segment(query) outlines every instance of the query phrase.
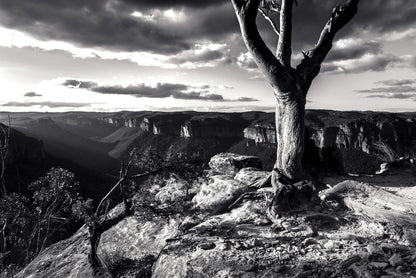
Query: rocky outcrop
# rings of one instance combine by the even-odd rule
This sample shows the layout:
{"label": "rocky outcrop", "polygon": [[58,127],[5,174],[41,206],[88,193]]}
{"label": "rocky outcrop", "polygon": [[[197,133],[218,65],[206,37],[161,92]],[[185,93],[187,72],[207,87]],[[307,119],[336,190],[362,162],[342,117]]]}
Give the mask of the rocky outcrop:
{"label": "rocky outcrop", "polygon": [[240,182],[248,185],[252,185],[259,182],[264,181],[269,177],[270,172],[266,171],[263,171],[257,168],[249,167],[245,168],[243,168],[235,175],[234,179]]}
{"label": "rocky outcrop", "polygon": [[[138,260],[149,255],[157,256],[165,245],[167,239],[175,236],[178,232],[179,221],[177,220],[156,217],[149,221],[133,216],[125,219],[104,233],[101,238],[98,252],[101,258],[106,258],[108,262],[112,261],[116,263],[119,259],[126,258],[132,260]],[[43,277],[54,278],[89,278],[93,277],[93,272],[88,261],[89,244],[87,227],[83,226],[77,233],[68,239],[59,242],[45,249],[15,277],[20,278],[39,278]],[[119,209],[119,206],[114,209]]]}
{"label": "rocky outcrop", "polygon": [[202,210],[207,211],[220,211],[224,209],[239,197],[243,193],[249,189],[248,185],[233,179],[229,176],[224,175],[212,176],[210,182],[202,185],[200,190],[194,197],[192,201],[196,207]]}
{"label": "rocky outcrop", "polygon": [[166,181],[166,185],[160,189],[156,195],[155,196],[156,201],[157,201],[163,204],[170,203],[172,203],[178,200],[183,200],[188,196],[190,189],[190,185],[184,180],[174,175],[170,175],[172,176]]}
{"label": "rocky outcrop", "polygon": [[262,168],[262,164],[259,158],[254,156],[250,156],[240,155],[232,153],[221,153],[212,157],[209,163],[210,168],[215,171],[222,174],[226,175],[230,175],[234,176],[240,169],[248,167],[252,167],[260,169]]}

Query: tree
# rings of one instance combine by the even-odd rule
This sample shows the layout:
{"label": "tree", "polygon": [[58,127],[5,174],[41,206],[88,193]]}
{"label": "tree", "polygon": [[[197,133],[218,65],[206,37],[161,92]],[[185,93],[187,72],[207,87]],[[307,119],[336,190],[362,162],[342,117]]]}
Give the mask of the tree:
{"label": "tree", "polygon": [[[9,261],[12,250],[14,250],[17,255],[17,248],[25,248],[28,243],[30,230],[32,226],[32,221],[34,218],[34,214],[29,199],[17,193],[12,193],[0,199],[0,220],[2,243],[0,247],[0,253],[1,260],[0,269],[10,263]],[[16,256],[14,263],[19,263],[18,256]]]}
{"label": "tree", "polygon": [[[276,110],[275,115],[276,119],[277,155],[271,179],[272,184],[276,190],[276,196],[285,195],[296,189],[293,185],[304,177],[304,171],[302,165],[302,160],[304,149],[304,143],[305,123],[304,125],[306,96],[314,78],[319,74],[322,63],[332,47],[332,43],[337,32],[347,24],[356,14],[359,0],[347,0],[344,4],[336,6],[333,10],[329,19],[324,27],[314,48],[303,52],[303,59],[296,68],[291,67],[292,45],[292,11],[295,0],[231,0],[239,23],[243,39],[249,52],[273,89],[276,100]],[[271,23],[275,31],[279,35],[276,55],[268,48],[259,33],[256,23],[258,11]],[[271,13],[279,13],[280,21],[279,28],[274,24],[272,19],[267,15]]]}
{"label": "tree", "polygon": [[78,192],[79,184],[73,173],[62,168],[53,168],[42,177],[29,185],[29,189],[33,190],[33,201],[36,212],[36,222],[29,241],[33,241],[36,236],[35,253],[36,255],[45,248],[47,242],[56,231],[61,227],[70,222],[72,215],[72,206],[76,203],[81,200],[81,198]]}

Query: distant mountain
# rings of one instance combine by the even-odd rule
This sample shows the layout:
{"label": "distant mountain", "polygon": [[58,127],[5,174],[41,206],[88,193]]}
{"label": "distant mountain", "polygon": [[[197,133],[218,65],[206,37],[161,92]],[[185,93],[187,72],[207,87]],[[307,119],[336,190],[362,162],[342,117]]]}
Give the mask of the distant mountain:
{"label": "distant mountain", "polygon": [[[103,194],[113,183],[113,179],[106,176],[95,171],[81,166],[68,160],[59,158],[50,154],[45,150],[45,146],[41,140],[30,137],[12,128],[6,166],[6,173],[5,175],[7,187],[10,192],[18,192],[23,194],[27,194],[27,186],[32,182],[44,174],[53,167],[62,167],[75,173],[77,178],[80,182],[81,189],[81,193],[85,196],[93,198],[97,198]],[[9,128],[0,123],[3,128]]]}
{"label": "distant mountain", "polygon": [[107,129],[101,129],[106,124],[101,121],[96,121],[87,122],[81,119],[77,122],[70,118],[54,117],[54,119],[49,117],[32,120],[22,121],[14,125],[16,129],[32,137],[42,140],[44,144],[46,152],[63,159],[69,160],[77,164],[90,169],[104,173],[113,172],[118,166],[118,162],[107,154],[112,149],[114,144],[108,143],[103,143],[89,138],[99,137],[113,130],[106,125]]}

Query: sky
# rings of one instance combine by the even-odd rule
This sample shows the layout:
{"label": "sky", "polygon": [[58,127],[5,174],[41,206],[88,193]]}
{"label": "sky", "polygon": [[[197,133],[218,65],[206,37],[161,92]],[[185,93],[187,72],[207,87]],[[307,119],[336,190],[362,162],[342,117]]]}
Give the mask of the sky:
{"label": "sky", "polygon": [[[0,0],[0,111],[99,111],[148,110],[244,111],[251,110],[272,111],[275,103],[273,92],[246,50],[230,0],[36,0]],[[416,2],[412,0],[361,0],[357,16],[336,35],[333,48],[322,66],[320,75],[315,79],[307,96],[307,109],[402,111],[416,111]],[[292,67],[300,62],[302,51],[313,47],[332,10],[340,0],[298,0],[298,5],[294,7]],[[271,50],[276,49],[277,37],[269,23],[259,14],[256,20],[262,36]],[[278,24],[277,16],[271,18]]]}

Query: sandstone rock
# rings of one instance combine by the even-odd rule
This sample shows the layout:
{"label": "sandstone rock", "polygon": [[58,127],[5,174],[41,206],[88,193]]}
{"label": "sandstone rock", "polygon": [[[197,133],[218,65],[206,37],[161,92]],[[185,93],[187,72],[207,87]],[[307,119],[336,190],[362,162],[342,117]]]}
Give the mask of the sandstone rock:
{"label": "sandstone rock", "polygon": [[381,255],[385,254],[383,250],[377,245],[373,244],[369,244],[366,248],[368,253],[371,255]]}
{"label": "sandstone rock", "polygon": [[361,261],[361,257],[358,255],[352,255],[342,262],[341,261],[340,267],[343,269],[347,268],[353,264],[357,262],[360,262]]}
{"label": "sandstone rock", "polygon": [[262,171],[256,168],[250,167],[249,167],[241,169],[234,178],[236,180],[249,185],[252,185],[256,183],[265,181],[268,177],[270,173],[266,171]]}
{"label": "sandstone rock", "polygon": [[403,265],[404,262],[400,254],[398,253],[393,254],[389,259],[389,262],[391,266],[396,267],[400,265]]}
{"label": "sandstone rock", "polygon": [[376,269],[386,269],[389,265],[388,263],[384,262],[370,262],[369,265],[370,266]]}
{"label": "sandstone rock", "polygon": [[[178,231],[178,221],[174,220],[166,220],[162,218],[156,218],[149,222],[131,216],[125,219],[104,233],[103,233],[98,250],[99,255],[111,258],[121,255],[131,260],[140,259],[148,255],[152,255],[156,256],[165,245],[167,239],[176,235]],[[93,272],[88,261],[89,244],[87,228],[84,225],[76,234],[69,238],[54,244],[47,248],[23,269],[20,273],[15,276],[18,278],[42,278],[46,277],[51,278],[88,278],[93,277]],[[120,209],[119,205],[110,212]]]}
{"label": "sandstone rock", "polygon": [[230,178],[226,176],[215,176],[212,183],[207,184],[203,184],[200,191],[196,194],[192,200],[195,206],[203,210],[219,211],[223,209],[229,205],[237,198],[243,193],[249,189],[247,185]]}
{"label": "sandstone rock", "polygon": [[248,167],[252,167],[260,169],[262,168],[262,164],[259,158],[254,156],[250,156],[240,155],[232,153],[221,153],[212,157],[209,163],[210,168],[222,174],[229,175],[235,175],[240,169]]}
{"label": "sandstone rock", "polygon": [[205,242],[201,243],[197,246],[200,248],[204,250],[208,250],[213,249],[216,247],[215,243],[211,242]]}
{"label": "sandstone rock", "polygon": [[188,193],[189,184],[184,180],[172,175],[168,180],[163,188],[161,188],[159,192],[156,194],[155,199],[157,201],[164,204],[167,203],[171,203],[176,201],[177,200],[183,200],[187,197]]}

